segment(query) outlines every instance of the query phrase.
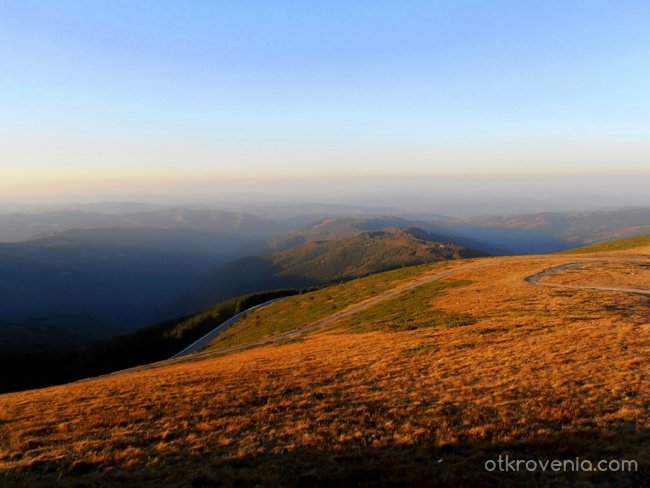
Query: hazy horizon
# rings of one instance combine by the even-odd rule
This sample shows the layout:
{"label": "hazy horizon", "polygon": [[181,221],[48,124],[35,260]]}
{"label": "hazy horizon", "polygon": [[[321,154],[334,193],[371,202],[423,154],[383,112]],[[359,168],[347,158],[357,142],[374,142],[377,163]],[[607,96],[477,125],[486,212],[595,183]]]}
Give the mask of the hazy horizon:
{"label": "hazy horizon", "polygon": [[396,176],[372,176],[352,178],[331,177],[312,180],[305,177],[271,181],[260,179],[235,179],[224,182],[208,182],[194,186],[180,183],[144,190],[128,189],[121,192],[82,192],[56,196],[43,195],[39,198],[7,198],[6,194],[0,197],[0,212],[18,211],[28,209],[55,209],[77,204],[94,204],[102,202],[123,202],[169,206],[197,206],[236,211],[250,211],[257,207],[303,205],[345,205],[372,208],[386,208],[395,214],[431,213],[457,217],[487,215],[511,215],[529,213],[587,211],[629,206],[650,206],[650,195],[646,190],[647,182],[643,175],[617,176],[606,177],[593,175],[541,176],[466,176]]}
{"label": "hazy horizon", "polygon": [[19,201],[130,199],[201,202],[225,192],[279,195],[295,200],[356,201],[372,196],[373,204],[402,205],[417,194],[427,208],[434,192],[454,192],[452,200],[474,200],[467,212],[480,211],[483,202],[533,200],[526,208],[555,209],[648,203],[643,186],[650,182],[649,66],[646,59],[650,44],[646,22],[650,9],[646,2],[535,3],[525,2],[408,2],[395,6],[373,2],[311,4],[247,2],[237,3],[117,2],[92,6],[80,1],[51,2],[6,2],[0,9],[0,60],[4,70],[0,83],[0,200]]}

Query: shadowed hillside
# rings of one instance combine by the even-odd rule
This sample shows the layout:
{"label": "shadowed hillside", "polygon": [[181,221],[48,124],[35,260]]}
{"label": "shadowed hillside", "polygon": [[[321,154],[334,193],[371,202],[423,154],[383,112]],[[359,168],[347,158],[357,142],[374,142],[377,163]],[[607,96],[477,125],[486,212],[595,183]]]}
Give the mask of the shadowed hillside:
{"label": "shadowed hillside", "polygon": [[[146,324],[180,314],[180,309],[170,306],[192,279],[219,260],[211,255],[119,245],[100,241],[91,242],[71,237],[54,235],[23,243],[0,243],[0,337],[3,332],[2,323],[18,323],[29,324],[50,323],[52,335],[74,328],[91,338],[98,335],[106,337],[117,332],[136,329]],[[20,341],[9,345],[13,348],[22,348]],[[99,327],[104,330],[91,331]]]}
{"label": "shadowed hillside", "polygon": [[549,212],[524,215],[472,217],[460,219],[449,219],[433,223],[433,228],[438,232],[456,234],[496,246],[500,246],[510,253],[542,253],[553,252],[582,245],[644,234],[650,232],[650,207],[627,207],[617,209],[582,212]]}
{"label": "shadowed hillside", "polygon": [[[42,328],[31,332],[17,329],[22,324],[17,324],[8,331],[3,329],[3,338],[7,338],[0,348],[0,392],[15,391],[53,385],[116,371],[126,368],[167,359],[186,347],[229,318],[253,306],[275,298],[289,296],[299,292],[292,290],[274,290],[239,297],[220,303],[196,314],[151,325],[129,333],[101,341],[106,337],[97,333],[93,338],[96,342],[88,347],[88,337],[84,336],[85,340],[78,339],[75,334],[91,334],[86,330],[69,330],[51,323],[40,324]],[[11,343],[11,339],[31,342],[25,347],[18,347]],[[23,329],[30,326],[22,323]],[[13,331],[16,337],[8,336]],[[46,330],[48,326],[54,330]]]}

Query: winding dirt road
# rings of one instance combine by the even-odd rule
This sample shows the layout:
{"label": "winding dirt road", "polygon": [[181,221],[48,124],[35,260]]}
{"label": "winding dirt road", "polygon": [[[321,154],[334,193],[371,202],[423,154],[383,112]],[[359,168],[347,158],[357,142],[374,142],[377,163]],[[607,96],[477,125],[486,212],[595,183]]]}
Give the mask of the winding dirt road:
{"label": "winding dirt road", "polygon": [[538,281],[543,277],[563,271],[571,269],[576,269],[585,265],[587,263],[571,263],[550,268],[531,276],[525,278],[525,281],[539,286],[563,288],[570,289],[581,289],[607,291],[612,291],[650,295],[650,290],[645,289],[622,287],[591,286],[585,285],[574,285],[543,282]]}
{"label": "winding dirt road", "polygon": [[202,352],[193,353],[192,358],[197,358],[202,356],[232,352],[248,348],[271,344],[290,339],[295,339],[307,333],[323,327],[332,323],[383,302],[403,293],[424,285],[431,283],[460,272],[474,270],[494,266],[501,264],[501,260],[495,260],[490,262],[481,264],[456,268],[431,275],[426,275],[420,278],[377,295],[352,305],[338,312],[308,324],[302,327],[290,331],[243,344]]}

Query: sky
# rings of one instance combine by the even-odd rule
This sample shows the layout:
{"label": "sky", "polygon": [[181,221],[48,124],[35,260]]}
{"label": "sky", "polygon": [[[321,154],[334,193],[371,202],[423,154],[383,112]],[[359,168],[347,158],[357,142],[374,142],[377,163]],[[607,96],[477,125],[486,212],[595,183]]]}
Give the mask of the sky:
{"label": "sky", "polygon": [[328,196],[374,191],[378,194],[444,191],[460,193],[466,178],[480,195],[481,180],[494,193],[525,192],[543,179],[547,188],[625,203],[625,194],[643,195],[650,180],[650,1],[433,1],[222,1],[210,0],[68,1],[0,0],[0,200],[76,199],[207,195],[233,191]]}

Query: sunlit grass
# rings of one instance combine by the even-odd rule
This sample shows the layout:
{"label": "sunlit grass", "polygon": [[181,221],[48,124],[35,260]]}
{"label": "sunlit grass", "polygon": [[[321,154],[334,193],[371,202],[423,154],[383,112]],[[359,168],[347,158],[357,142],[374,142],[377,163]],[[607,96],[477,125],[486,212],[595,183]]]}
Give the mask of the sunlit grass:
{"label": "sunlit grass", "polygon": [[576,285],[589,286],[602,286],[630,288],[650,289],[650,260],[646,263],[640,263],[621,259],[616,262],[610,263],[586,263],[579,268],[567,270],[557,273],[551,274],[542,278],[541,281],[550,283]]}
{"label": "sunlit grass", "polygon": [[447,280],[445,281],[437,281],[423,285],[398,296],[338,321],[332,326],[350,332],[366,332],[374,330],[399,331],[407,331],[422,328],[450,328],[473,324],[476,320],[469,314],[447,312],[436,309],[432,301],[446,289],[465,286],[471,281]]}
{"label": "sunlit grass", "polygon": [[359,279],[292,297],[273,304],[246,317],[228,331],[217,338],[208,349],[225,347],[249,342],[276,334],[293,330],[333,314],[359,302],[387,291],[406,281],[430,271],[447,269],[450,265],[446,263],[438,263],[431,265],[424,265],[404,268]]}

